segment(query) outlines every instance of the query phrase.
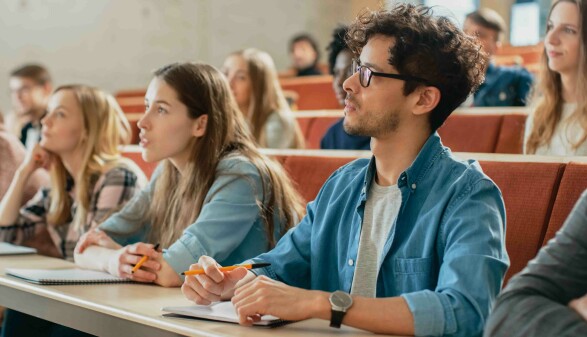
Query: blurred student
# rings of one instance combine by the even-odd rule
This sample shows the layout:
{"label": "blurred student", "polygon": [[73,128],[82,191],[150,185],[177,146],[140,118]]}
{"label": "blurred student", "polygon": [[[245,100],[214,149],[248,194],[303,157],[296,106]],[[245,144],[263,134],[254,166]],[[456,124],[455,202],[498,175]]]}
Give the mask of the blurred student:
{"label": "blurred student", "polygon": [[[340,26],[333,31],[333,39],[327,49],[329,50],[329,62],[330,72],[333,76],[333,89],[340,105],[344,107],[345,103],[346,93],[343,87],[344,81],[352,75],[352,67],[353,55],[346,42],[345,37],[348,31],[348,26]],[[331,126],[327,131],[321,140],[320,147],[322,149],[359,150],[369,150],[371,138],[366,136],[361,136],[348,134],[343,128],[344,118],[342,118]]]}
{"label": "blurred student", "polygon": [[41,135],[41,125],[40,121],[47,111],[47,102],[53,90],[51,77],[47,69],[40,65],[36,64],[28,64],[15,69],[10,73],[9,84],[13,109],[12,113],[7,116],[6,124],[8,130],[16,135],[29,151],[39,142]]}
{"label": "blurred student", "polygon": [[252,48],[235,52],[229,55],[225,61],[222,70],[228,80],[232,93],[241,112],[245,117],[250,127],[254,138],[261,148],[304,148],[304,140],[300,129],[293,114],[288,105],[278,80],[274,63],[270,55],[262,51]]}
{"label": "blurred student", "polygon": [[[165,66],[156,71],[145,96],[146,111],[138,123],[144,160],[148,162],[162,161],[148,186],[121,210],[102,223],[97,231],[88,232],[77,247],[76,263],[82,267],[103,270],[112,274],[142,282],[152,282],[164,286],[180,286],[183,280],[180,275],[202,255],[211,255],[226,264],[232,264],[257,255],[273,247],[280,237],[300,219],[303,209],[300,199],[280,165],[259,152],[231,93],[224,76],[213,67],[205,64],[178,63]],[[136,272],[132,273],[132,268],[145,254],[151,258]],[[155,251],[153,243],[161,243],[163,253]]]}
{"label": "blurred student", "polygon": [[289,53],[291,60],[291,68],[281,73],[280,76],[284,77],[322,75],[324,72],[319,64],[320,54],[318,43],[310,34],[303,33],[295,36],[289,41]]}
{"label": "blurred student", "polygon": [[[519,67],[503,67],[490,62],[485,74],[485,81],[474,95],[474,99],[473,106],[479,107],[496,106],[525,106],[527,103],[527,97],[532,86],[532,76],[525,68]],[[477,37],[482,46],[482,50],[491,58],[498,51],[501,46],[501,41],[506,27],[504,21],[498,13],[491,9],[487,8],[480,8],[479,10],[469,13],[466,17],[463,27],[464,32],[469,35]]]}
{"label": "blurred student", "polygon": [[[0,112],[0,156],[1,160],[0,169],[0,200],[2,200],[10,185],[18,168],[24,160],[26,154],[26,150],[17,137],[7,131],[3,122],[2,114]],[[28,180],[24,188],[22,201],[21,205],[29,201],[38,190],[43,186],[48,186],[49,178],[48,173],[44,170],[36,170]]]}
{"label": "blurred student", "polygon": [[554,3],[551,8],[547,22],[547,30],[544,42],[544,50],[540,65],[539,79],[533,104],[533,111],[529,116],[526,126],[524,153],[544,155],[577,156],[587,155],[587,99],[585,92],[587,85],[587,57],[585,50],[587,43],[587,15],[586,2],[579,0],[562,0]]}

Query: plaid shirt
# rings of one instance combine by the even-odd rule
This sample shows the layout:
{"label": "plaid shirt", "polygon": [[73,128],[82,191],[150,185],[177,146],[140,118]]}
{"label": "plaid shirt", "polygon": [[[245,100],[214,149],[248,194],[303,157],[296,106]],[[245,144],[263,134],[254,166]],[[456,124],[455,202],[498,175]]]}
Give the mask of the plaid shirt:
{"label": "plaid shirt", "polygon": [[[67,223],[57,226],[47,225],[47,218],[51,203],[50,188],[41,188],[33,198],[24,206],[20,210],[20,216],[14,225],[6,227],[0,227],[0,240],[20,244],[27,240],[27,245],[36,246],[35,242],[47,241],[48,236],[63,258],[73,261],[73,251],[81,235],[97,225],[122,206],[144,187],[145,181],[143,173],[122,166],[118,166],[102,174],[96,181],[90,200],[86,220],[81,228],[77,230],[71,225],[77,206],[73,201],[73,186],[69,186],[68,191],[72,202],[71,215]],[[47,253],[37,247],[40,254]]]}

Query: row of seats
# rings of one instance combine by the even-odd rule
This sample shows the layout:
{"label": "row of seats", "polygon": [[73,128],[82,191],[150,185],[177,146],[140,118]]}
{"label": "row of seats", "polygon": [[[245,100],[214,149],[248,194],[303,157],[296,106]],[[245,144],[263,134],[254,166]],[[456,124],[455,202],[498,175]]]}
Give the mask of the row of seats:
{"label": "row of seats", "polygon": [[[295,110],[339,109],[340,105],[334,93],[332,85],[333,77],[327,74],[322,76],[310,76],[304,77],[282,78],[279,81],[287,97],[293,98],[293,105]],[[118,92],[115,96],[119,104],[125,113],[144,112],[144,101],[145,89],[136,89],[134,90],[127,90]]]}
{"label": "row of seats", "polygon": [[[459,109],[452,114],[438,131],[445,145],[458,152],[495,153],[502,153],[519,154],[523,153],[523,137],[527,112],[527,108],[471,108],[469,109]],[[325,111],[301,112],[296,113],[296,118],[306,141],[306,149],[320,149],[320,140],[331,125],[342,117],[342,111]]]}
{"label": "row of seats", "polygon": [[[532,156],[508,155],[474,154],[475,159],[479,160],[484,171],[500,188],[505,202],[507,219],[506,244],[511,260],[511,266],[506,276],[506,280],[519,271],[535,256],[540,248],[558,231],[583,190],[587,188],[587,159]],[[278,160],[285,168],[304,199],[309,202],[315,198],[320,188],[329,176],[339,167],[357,158],[372,156],[369,151],[329,151],[295,150],[262,150],[267,154]],[[157,164],[147,164],[141,158],[138,147],[130,146],[125,149],[124,154],[138,163],[149,177]],[[470,158],[472,154],[456,153],[460,158]]]}
{"label": "row of seats", "polygon": [[[450,116],[443,126],[439,130],[443,143],[454,151],[460,152],[521,154],[523,150],[523,138],[525,123],[527,117],[526,108],[507,108],[500,112],[500,108],[473,108],[458,110]],[[296,118],[305,140],[307,149],[320,149],[320,141],[330,126],[343,116],[342,111],[338,110],[326,110],[322,111],[296,112]],[[131,124],[133,136],[132,143],[137,145],[139,128],[136,123],[142,114],[136,113],[126,113]]]}

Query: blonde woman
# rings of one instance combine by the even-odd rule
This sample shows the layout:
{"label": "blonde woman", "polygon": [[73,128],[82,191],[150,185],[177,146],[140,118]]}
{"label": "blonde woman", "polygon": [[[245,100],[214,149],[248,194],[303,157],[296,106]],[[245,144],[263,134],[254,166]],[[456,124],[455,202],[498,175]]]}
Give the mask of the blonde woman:
{"label": "blonde woman", "polygon": [[231,90],[241,111],[245,116],[251,128],[254,137],[261,147],[272,148],[304,148],[304,142],[303,137],[294,116],[287,103],[279,83],[274,63],[270,55],[257,49],[250,48],[230,54],[225,61],[222,69],[229,82]]}
{"label": "blonde woman", "polygon": [[559,0],[552,5],[547,22],[547,33],[545,39],[538,86],[536,90],[534,101],[534,113],[529,117],[526,127],[526,135],[524,152],[530,154],[571,156],[576,155],[587,155],[587,99],[584,93],[587,89],[587,56],[585,52],[587,27],[585,25],[585,0]]}
{"label": "blonde woman", "polygon": [[[118,147],[129,134],[129,125],[114,98],[97,89],[81,85],[59,87],[50,97],[48,113],[42,121],[42,140],[27,156],[18,169],[5,197],[0,203],[0,240],[19,243],[25,240],[42,243],[39,253],[73,260],[73,250],[80,236],[96,225],[121,204],[133,197],[146,181],[140,169],[133,163],[121,157]],[[20,208],[25,184],[34,172],[41,167],[50,167],[50,187],[41,189],[24,207]]]}
{"label": "blonde woman", "polygon": [[[40,254],[56,256],[72,260],[74,247],[82,234],[93,228],[122,204],[133,197],[147,183],[144,175],[134,163],[120,156],[119,145],[130,136],[130,128],[120,108],[113,97],[97,89],[81,85],[59,87],[50,97],[47,114],[42,120],[42,137],[17,170],[4,198],[0,203],[0,240],[26,244],[36,248]],[[80,332],[12,310],[7,310],[2,330],[2,336],[86,336]],[[41,167],[50,167],[50,187],[41,189],[24,207],[20,208],[26,182]]]}
{"label": "blonde woman", "polygon": [[[152,282],[165,286],[181,286],[180,273],[184,271],[202,255],[209,254],[226,264],[236,263],[273,247],[280,237],[300,219],[303,211],[300,199],[280,165],[259,153],[223,75],[211,65],[184,63],[168,65],[156,71],[145,96],[146,111],[138,123],[144,160],[148,162],[162,161],[147,188],[131,201],[119,212],[100,225],[99,230],[87,233],[77,247],[76,263],[82,266],[101,270],[142,282]],[[138,271],[132,272],[133,266],[145,255],[151,257]],[[153,243],[160,243],[164,253],[156,252]]]}

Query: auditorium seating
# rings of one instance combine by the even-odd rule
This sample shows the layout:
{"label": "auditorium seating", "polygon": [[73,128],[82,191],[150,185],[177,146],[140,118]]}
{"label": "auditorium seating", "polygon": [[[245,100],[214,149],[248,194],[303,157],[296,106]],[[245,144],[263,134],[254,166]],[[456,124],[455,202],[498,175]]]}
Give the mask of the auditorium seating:
{"label": "auditorium seating", "polygon": [[339,103],[334,93],[332,85],[332,76],[328,75],[322,76],[311,76],[303,77],[283,78],[279,80],[283,90],[297,93],[298,97],[297,101],[295,103],[295,108],[298,110],[336,109],[340,108]]}
{"label": "auditorium seating", "polygon": [[[456,110],[439,130],[444,145],[450,147],[453,151],[464,152],[521,154],[523,149],[523,137],[525,122],[527,115],[527,108],[472,108]],[[296,117],[306,141],[306,149],[319,149],[320,141],[330,126],[343,116],[342,110],[319,110],[317,111],[304,111],[296,112]]]}
{"label": "auditorium seating", "polygon": [[[473,157],[479,160],[484,171],[499,187],[502,193],[506,207],[507,226],[506,235],[506,243],[511,262],[511,266],[506,275],[506,279],[519,272],[538,251],[559,229],[583,190],[587,187],[587,160],[579,157],[566,158],[534,156],[456,153],[461,158]],[[329,175],[341,166],[357,158],[368,158],[372,155],[369,151],[297,150],[274,150],[264,149],[263,152],[281,162],[306,202],[313,200]],[[143,162],[136,146],[126,147],[124,152],[126,156],[136,161],[149,177],[157,164],[148,164]]]}

